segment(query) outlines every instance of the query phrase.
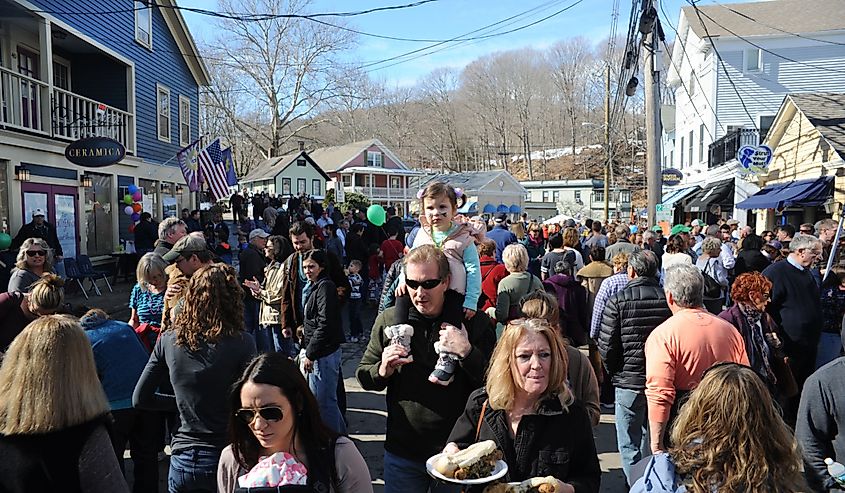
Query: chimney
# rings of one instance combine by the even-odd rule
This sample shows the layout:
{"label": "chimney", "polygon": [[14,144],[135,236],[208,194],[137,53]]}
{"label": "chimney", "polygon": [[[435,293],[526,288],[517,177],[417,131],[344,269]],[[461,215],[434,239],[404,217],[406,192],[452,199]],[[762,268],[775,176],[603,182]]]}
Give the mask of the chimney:
{"label": "chimney", "polygon": [[305,141],[300,140],[299,142],[298,140],[298,146],[300,151],[304,151],[305,149]]}

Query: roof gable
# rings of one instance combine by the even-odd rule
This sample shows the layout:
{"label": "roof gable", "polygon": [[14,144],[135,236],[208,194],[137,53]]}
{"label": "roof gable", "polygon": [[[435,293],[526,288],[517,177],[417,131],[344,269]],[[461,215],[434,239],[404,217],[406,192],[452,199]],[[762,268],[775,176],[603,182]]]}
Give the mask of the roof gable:
{"label": "roof gable", "polygon": [[765,143],[773,149],[776,149],[795,116],[799,114],[808,121],[842,158],[845,159],[845,94],[839,93],[810,93],[806,94],[794,94],[786,96],[773,122],[770,133],[767,137]]}
{"label": "roof gable", "polygon": [[283,172],[300,158],[300,156],[305,158],[308,163],[313,167],[328,181],[332,179],[325,172],[306,151],[298,151],[278,157],[275,157],[267,159],[261,162],[245,176],[241,180],[242,183],[271,180]]}
{"label": "roof gable", "polygon": [[746,3],[707,5],[698,6],[702,19],[706,24],[706,32],[694,8],[690,6],[682,8],[681,16],[686,18],[689,27],[699,38],[706,39],[708,32],[711,38],[745,36],[791,36],[791,32],[801,34],[845,30],[845,3],[841,0],[777,0]]}
{"label": "roof gable", "polygon": [[363,152],[370,147],[374,145],[379,147],[400,169],[410,169],[402,160],[377,138],[373,138],[337,146],[333,146],[316,149],[310,153],[315,162],[317,162],[322,169],[328,173],[332,173],[341,169],[352,161]]}

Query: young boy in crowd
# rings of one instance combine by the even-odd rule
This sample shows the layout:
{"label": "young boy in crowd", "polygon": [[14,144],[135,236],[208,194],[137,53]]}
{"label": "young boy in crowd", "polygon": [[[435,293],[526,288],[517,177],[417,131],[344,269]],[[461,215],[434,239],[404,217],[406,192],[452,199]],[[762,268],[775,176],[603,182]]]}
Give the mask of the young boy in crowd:
{"label": "young boy in crowd", "polygon": [[352,260],[348,267],[348,279],[350,287],[350,293],[348,302],[350,326],[350,342],[358,342],[362,336],[363,330],[360,313],[362,301],[363,278],[359,273],[362,267],[360,260]]}

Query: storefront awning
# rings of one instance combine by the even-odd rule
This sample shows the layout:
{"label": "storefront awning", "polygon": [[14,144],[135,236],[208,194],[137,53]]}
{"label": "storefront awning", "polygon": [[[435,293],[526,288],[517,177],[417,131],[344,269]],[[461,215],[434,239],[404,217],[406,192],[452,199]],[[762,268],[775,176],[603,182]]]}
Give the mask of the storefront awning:
{"label": "storefront awning", "polygon": [[716,205],[728,207],[733,207],[734,193],[734,189],[735,185],[734,178],[729,179],[713,183],[708,185],[691,198],[685,209],[686,212],[707,212],[711,207]]}
{"label": "storefront awning", "polygon": [[496,208],[497,207],[492,204],[486,204],[483,209],[483,213],[486,214],[492,214],[496,212]]}
{"label": "storefront awning", "polygon": [[754,195],[739,203],[736,207],[743,209],[780,209],[793,206],[804,207],[814,207],[822,204],[830,198],[832,191],[833,176],[826,176],[815,179],[799,180],[783,183],[774,184],[767,186]]}
{"label": "storefront awning", "polygon": [[699,186],[695,185],[695,186],[683,188],[671,191],[664,195],[662,202],[664,208],[668,207],[672,207],[675,203],[680,201],[688,197],[699,190],[701,190]]}
{"label": "storefront awning", "polygon": [[458,209],[458,213],[465,214],[473,214],[477,213],[478,205],[477,201],[469,201]]}
{"label": "storefront awning", "polygon": [[521,207],[515,204],[512,204],[509,209],[509,212],[512,214],[517,214],[521,212]]}

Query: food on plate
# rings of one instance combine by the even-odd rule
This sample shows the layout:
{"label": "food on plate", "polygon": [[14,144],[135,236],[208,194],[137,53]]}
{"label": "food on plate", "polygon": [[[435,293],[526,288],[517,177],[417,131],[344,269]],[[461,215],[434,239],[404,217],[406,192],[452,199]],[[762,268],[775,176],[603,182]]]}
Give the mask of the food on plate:
{"label": "food on plate", "polygon": [[484,493],[560,493],[563,489],[563,483],[551,476],[545,477],[537,477],[526,480],[518,484],[499,483],[487,486],[484,490]]}
{"label": "food on plate", "polygon": [[443,453],[432,464],[433,468],[445,477],[459,480],[485,478],[491,475],[496,466],[496,462],[502,458],[502,452],[496,448],[496,444],[492,439],[473,444],[468,447],[453,454]]}

